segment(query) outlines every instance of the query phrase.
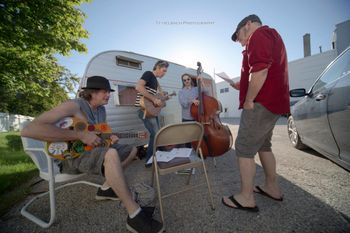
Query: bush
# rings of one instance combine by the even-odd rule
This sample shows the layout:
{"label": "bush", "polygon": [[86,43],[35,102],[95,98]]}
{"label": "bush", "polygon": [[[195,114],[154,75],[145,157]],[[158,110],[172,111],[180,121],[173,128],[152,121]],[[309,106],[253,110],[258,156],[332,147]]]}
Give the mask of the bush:
{"label": "bush", "polygon": [[13,151],[18,151],[23,149],[22,140],[21,142],[21,137],[18,135],[6,135],[6,137],[8,148],[12,150]]}

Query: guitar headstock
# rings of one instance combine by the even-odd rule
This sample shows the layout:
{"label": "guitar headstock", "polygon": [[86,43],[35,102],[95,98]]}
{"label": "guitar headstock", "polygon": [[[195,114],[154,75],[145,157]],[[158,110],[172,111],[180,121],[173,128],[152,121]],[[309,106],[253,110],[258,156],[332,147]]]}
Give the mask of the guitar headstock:
{"label": "guitar headstock", "polygon": [[176,96],[177,95],[175,91],[171,91],[173,92],[170,94],[168,93],[170,92],[164,91],[161,93],[165,96]]}
{"label": "guitar headstock", "polygon": [[170,94],[168,95],[170,96],[176,96],[177,95],[175,91],[174,91]]}

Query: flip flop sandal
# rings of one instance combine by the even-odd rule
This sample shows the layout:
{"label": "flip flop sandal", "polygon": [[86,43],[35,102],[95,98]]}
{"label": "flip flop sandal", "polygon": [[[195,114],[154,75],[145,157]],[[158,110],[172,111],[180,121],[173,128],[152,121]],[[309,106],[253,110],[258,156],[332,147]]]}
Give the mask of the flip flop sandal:
{"label": "flip flop sandal", "polygon": [[240,204],[234,197],[233,195],[228,197],[236,206],[236,207],[228,205],[224,200],[224,198],[222,198],[222,203],[226,206],[230,208],[242,210],[252,212],[258,212],[259,210],[259,208],[257,206],[253,207],[245,207]]}

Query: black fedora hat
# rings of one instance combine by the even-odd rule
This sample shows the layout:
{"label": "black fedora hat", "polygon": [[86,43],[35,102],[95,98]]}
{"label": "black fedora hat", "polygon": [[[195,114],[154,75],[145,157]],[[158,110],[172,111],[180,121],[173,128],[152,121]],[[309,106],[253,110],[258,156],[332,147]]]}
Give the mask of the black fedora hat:
{"label": "black fedora hat", "polygon": [[88,77],[87,80],[86,87],[81,88],[84,89],[102,89],[107,90],[113,92],[116,90],[111,89],[109,81],[105,77],[99,76],[90,76],[92,77]]}

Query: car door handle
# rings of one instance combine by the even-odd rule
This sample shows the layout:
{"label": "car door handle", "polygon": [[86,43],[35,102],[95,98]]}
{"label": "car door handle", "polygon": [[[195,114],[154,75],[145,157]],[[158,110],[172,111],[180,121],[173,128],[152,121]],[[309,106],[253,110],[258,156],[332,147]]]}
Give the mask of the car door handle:
{"label": "car door handle", "polygon": [[322,94],[318,94],[315,99],[316,99],[316,101],[324,100],[326,97],[326,95]]}

